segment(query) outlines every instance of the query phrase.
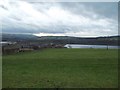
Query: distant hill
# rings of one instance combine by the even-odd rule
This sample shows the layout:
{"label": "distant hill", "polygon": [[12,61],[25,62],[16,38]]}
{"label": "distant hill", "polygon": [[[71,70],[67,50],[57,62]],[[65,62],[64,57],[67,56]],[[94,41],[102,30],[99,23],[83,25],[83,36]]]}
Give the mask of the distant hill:
{"label": "distant hill", "polygon": [[38,38],[39,37],[29,34],[7,34],[3,33],[2,36],[2,40],[5,41],[18,41],[31,40],[37,40]]}
{"label": "distant hill", "polygon": [[21,41],[32,42],[46,43],[50,43],[65,44],[84,44],[99,45],[109,45],[107,44],[112,45],[118,45],[118,42],[120,42],[120,36],[116,36],[102,37],[92,37],[94,38],[89,37],[83,38],[85,37],[77,37],[61,36],[46,36],[38,37],[34,35],[28,34],[9,34],[3,33],[2,36],[2,41],[10,41],[23,42]]}

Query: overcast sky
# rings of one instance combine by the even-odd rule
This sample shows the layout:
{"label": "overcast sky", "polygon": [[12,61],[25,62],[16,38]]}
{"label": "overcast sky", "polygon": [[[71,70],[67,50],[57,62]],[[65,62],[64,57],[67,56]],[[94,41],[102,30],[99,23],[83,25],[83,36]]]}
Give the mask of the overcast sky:
{"label": "overcast sky", "polygon": [[0,20],[2,20],[2,22],[0,22],[0,25],[2,25],[2,32],[5,33],[29,33],[38,35],[42,36],[46,35],[65,36],[75,36],[80,37],[106,36],[117,35],[118,33],[118,3],[116,2],[101,2],[103,3],[97,2],[84,2],[86,3],[78,2],[34,2],[30,2],[27,0],[17,0],[13,2],[10,2],[10,0],[2,0],[4,1],[0,1]]}

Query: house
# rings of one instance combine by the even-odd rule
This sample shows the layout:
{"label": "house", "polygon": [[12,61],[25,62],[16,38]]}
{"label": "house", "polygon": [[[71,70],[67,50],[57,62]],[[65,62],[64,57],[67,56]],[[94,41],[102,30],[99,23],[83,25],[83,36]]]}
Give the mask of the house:
{"label": "house", "polygon": [[34,50],[32,46],[30,45],[28,45],[22,44],[20,50],[19,51],[21,52],[30,51]]}
{"label": "house", "polygon": [[20,48],[20,45],[16,44],[4,44],[6,45],[2,45],[2,53],[5,54],[15,53],[19,52]]}

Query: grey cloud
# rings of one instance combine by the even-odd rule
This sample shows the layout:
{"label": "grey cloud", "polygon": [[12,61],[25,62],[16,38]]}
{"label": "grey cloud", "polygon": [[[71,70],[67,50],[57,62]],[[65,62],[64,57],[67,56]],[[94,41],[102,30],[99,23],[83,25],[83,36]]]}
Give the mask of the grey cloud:
{"label": "grey cloud", "polygon": [[[117,17],[118,13],[116,9],[117,9],[117,3],[95,3],[89,2],[85,3],[77,2],[41,2],[37,3],[21,1],[17,1],[19,2],[11,2],[13,3],[8,2],[8,4],[3,6],[8,8],[8,10],[6,10],[2,7],[0,7],[0,10],[4,13],[0,15],[2,18],[3,32],[6,32],[11,33],[9,32],[16,33],[56,33],[75,36],[85,36],[89,35],[92,36],[106,35],[110,35],[117,34]],[[90,35],[89,33],[90,31]]]}
{"label": "grey cloud", "polygon": [[60,4],[66,9],[69,10],[74,13],[79,14],[83,14],[88,15],[97,14],[101,16],[101,17],[105,17],[110,18],[117,19],[118,7],[118,3],[116,2],[78,2],[80,3],[76,2],[64,2],[66,3],[61,2]]}

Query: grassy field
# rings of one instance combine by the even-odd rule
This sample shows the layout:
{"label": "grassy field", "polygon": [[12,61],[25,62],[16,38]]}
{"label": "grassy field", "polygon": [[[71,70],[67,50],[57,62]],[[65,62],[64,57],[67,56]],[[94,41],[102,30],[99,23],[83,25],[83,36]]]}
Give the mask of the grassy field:
{"label": "grassy field", "polygon": [[20,88],[18,87],[25,88],[74,88],[113,88],[118,86],[118,54],[117,50],[111,49],[112,50],[100,49],[44,49],[46,50],[29,52],[15,54],[13,55],[7,55],[3,56],[3,87],[6,88]]}

